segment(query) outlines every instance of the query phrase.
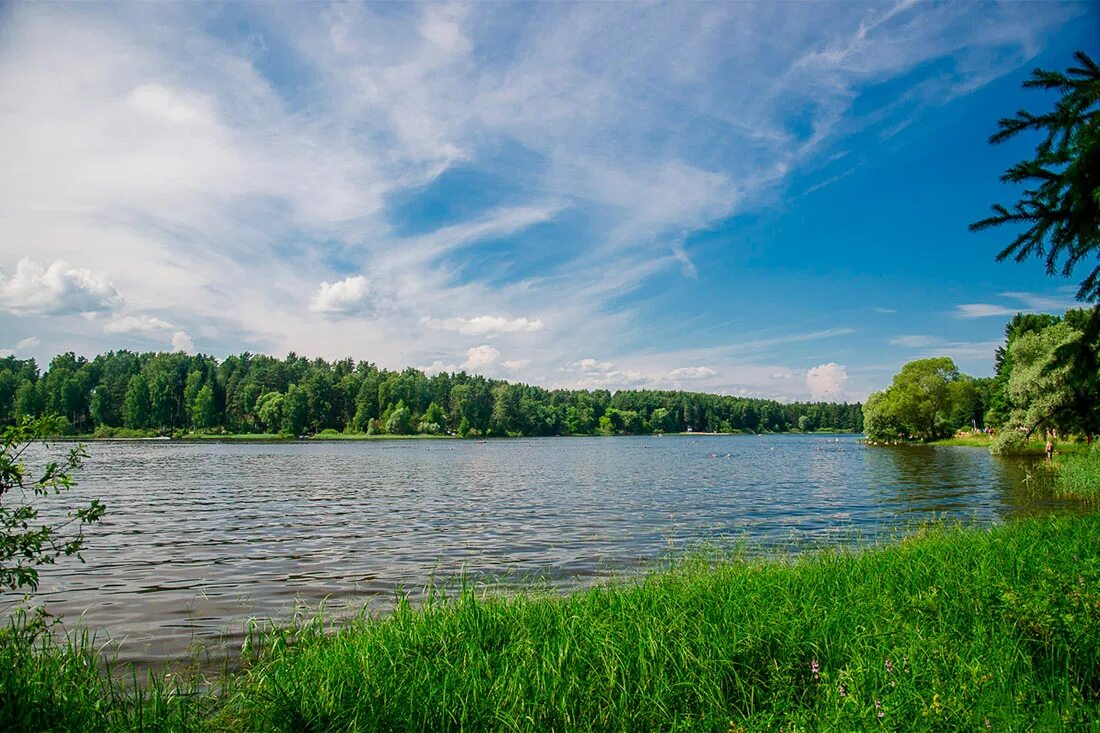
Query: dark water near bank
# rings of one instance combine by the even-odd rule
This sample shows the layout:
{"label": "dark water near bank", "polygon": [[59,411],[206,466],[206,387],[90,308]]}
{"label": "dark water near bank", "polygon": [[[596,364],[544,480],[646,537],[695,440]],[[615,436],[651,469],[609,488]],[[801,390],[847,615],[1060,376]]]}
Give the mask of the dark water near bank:
{"label": "dark water near bank", "polygon": [[89,531],[85,565],[70,561],[44,569],[41,596],[72,625],[83,614],[83,624],[120,644],[120,659],[144,664],[187,655],[190,645],[237,644],[248,617],[287,618],[299,606],[314,607],[326,599],[329,609],[387,605],[399,589],[417,592],[433,577],[446,581],[466,572],[477,581],[529,582],[532,574],[564,587],[638,568],[644,562],[703,541],[743,538],[758,546],[804,542],[815,544],[871,537],[913,521],[943,515],[988,522],[1047,508],[1027,487],[1027,465],[993,458],[985,450],[962,448],[877,448],[858,445],[854,436],[761,436],[512,439],[495,441],[397,441],[267,444],[94,443],[74,497],[101,497],[109,506],[105,522]]}

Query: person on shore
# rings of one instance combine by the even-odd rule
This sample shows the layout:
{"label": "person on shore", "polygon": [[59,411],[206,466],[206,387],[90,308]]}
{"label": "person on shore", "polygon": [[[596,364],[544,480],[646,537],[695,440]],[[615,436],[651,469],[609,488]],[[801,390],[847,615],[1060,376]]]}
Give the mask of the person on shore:
{"label": "person on shore", "polygon": [[1052,461],[1052,457],[1054,449],[1053,443],[1050,437],[1048,435],[1047,439],[1045,449],[1046,456],[1048,463]]}

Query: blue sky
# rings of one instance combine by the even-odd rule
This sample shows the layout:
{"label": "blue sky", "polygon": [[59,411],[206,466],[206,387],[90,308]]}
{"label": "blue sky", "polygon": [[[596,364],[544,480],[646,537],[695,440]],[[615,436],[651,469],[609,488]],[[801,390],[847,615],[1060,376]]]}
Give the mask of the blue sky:
{"label": "blue sky", "polygon": [[1099,52],[1100,13],[1087,3],[799,4],[130,4],[8,4],[0,11],[0,352],[46,359],[60,351],[183,349],[222,356],[243,351],[368,359],[390,368],[461,369],[549,386],[681,388],[790,399],[863,399],[910,359],[947,353],[971,374],[988,375],[1005,321],[1016,310],[1060,310],[1072,304],[1072,282],[1045,277],[1039,265],[994,262],[1007,232],[970,234],[965,226],[1014,193],[997,181],[1003,168],[1029,153],[1029,140],[993,148],[985,143],[997,119],[1021,107],[1042,108],[1050,99],[1019,87],[1032,67],[1067,67],[1076,48]]}

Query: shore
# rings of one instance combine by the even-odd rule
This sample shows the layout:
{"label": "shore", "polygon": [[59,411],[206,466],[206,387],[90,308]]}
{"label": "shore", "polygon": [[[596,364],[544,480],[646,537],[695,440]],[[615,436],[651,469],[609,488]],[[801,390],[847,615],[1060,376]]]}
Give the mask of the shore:
{"label": "shore", "polygon": [[[993,436],[981,433],[959,437],[955,437],[932,442],[930,445],[976,447],[989,448],[992,443]],[[1055,453],[1067,455],[1083,455],[1089,452],[1090,446],[1085,443],[1062,441],[1055,441]],[[1024,450],[1020,455],[1041,457],[1045,456],[1045,440],[1035,439],[1028,442]]]}
{"label": "shore", "polygon": [[93,647],[25,649],[10,641],[0,645],[0,729],[327,730],[700,730],[831,729],[956,730],[1081,729],[1095,723],[1100,708],[1100,515],[1031,518],[989,529],[932,527],[891,545],[758,561],[732,555],[684,560],[664,572],[561,596],[535,591],[502,596],[465,592],[376,619],[364,617],[331,630],[319,622],[253,634],[243,670],[220,679],[177,683],[157,678],[139,695],[97,673]]}
{"label": "shore", "polygon": [[165,441],[188,442],[268,442],[418,440],[464,440],[473,441],[519,437],[588,437],[656,437],[666,435],[692,437],[722,437],[768,435],[831,435],[842,436],[863,435],[859,433],[820,430],[812,432],[758,433],[739,431],[724,433],[708,432],[652,433],[624,435],[586,434],[578,435],[536,436],[463,436],[449,434],[378,434],[323,432],[303,437],[276,433],[188,433],[176,436],[155,435],[151,430],[148,435],[139,431],[121,431],[113,435],[100,435],[92,434],[52,436],[49,440],[64,442],[148,442]]}

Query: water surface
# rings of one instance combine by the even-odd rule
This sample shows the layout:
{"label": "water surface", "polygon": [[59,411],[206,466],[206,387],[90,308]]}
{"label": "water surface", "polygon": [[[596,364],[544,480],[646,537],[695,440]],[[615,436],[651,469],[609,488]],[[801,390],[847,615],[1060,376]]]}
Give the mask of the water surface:
{"label": "water surface", "polygon": [[815,544],[867,537],[935,515],[987,522],[1046,508],[1026,488],[1027,464],[993,458],[981,448],[864,447],[852,436],[786,435],[604,438],[556,438],[473,441],[390,441],[268,444],[148,442],[95,442],[75,496],[99,497],[109,505],[106,519],[88,533],[85,565],[69,561],[44,570],[41,594],[51,609],[121,643],[120,659],[143,664],[186,656],[191,643],[236,642],[248,618],[287,618],[297,607],[384,608],[401,588],[416,593],[434,577],[445,581],[466,573],[475,579],[522,583],[534,575],[565,588],[633,570],[669,551],[737,537],[762,548],[797,541]]}

